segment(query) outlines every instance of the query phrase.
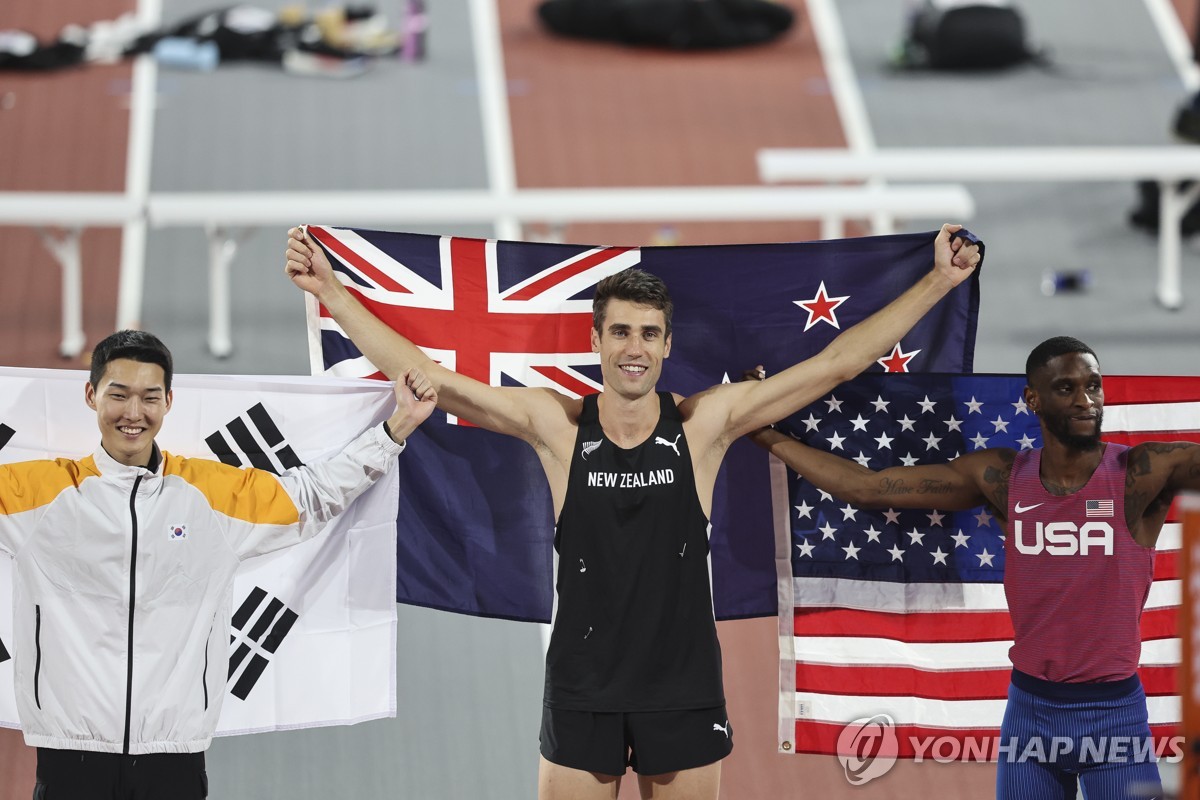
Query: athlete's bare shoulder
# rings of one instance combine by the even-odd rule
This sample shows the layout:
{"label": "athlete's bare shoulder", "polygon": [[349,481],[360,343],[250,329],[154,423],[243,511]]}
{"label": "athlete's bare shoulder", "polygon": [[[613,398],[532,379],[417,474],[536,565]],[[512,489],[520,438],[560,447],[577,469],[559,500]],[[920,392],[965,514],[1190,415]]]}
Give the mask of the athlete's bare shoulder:
{"label": "athlete's bare shoulder", "polygon": [[525,409],[524,417],[528,420],[520,436],[538,450],[546,448],[560,456],[568,454],[574,445],[584,401],[578,397],[570,397],[558,391],[547,388],[515,388],[508,390]]}
{"label": "athlete's bare shoulder", "polygon": [[971,477],[978,489],[987,499],[989,504],[1003,519],[1007,519],[1011,472],[1017,455],[1016,451],[1009,448],[988,448],[959,457],[953,463],[958,469]]}
{"label": "athlete's bare shoulder", "polygon": [[1128,518],[1135,519],[1143,516],[1163,517],[1177,493],[1182,490],[1194,490],[1200,487],[1200,445],[1190,442],[1173,442],[1152,441],[1139,443],[1120,455],[1126,465],[1126,494],[1125,503]]}
{"label": "athlete's bare shoulder", "polygon": [[717,384],[685,397],[677,393],[672,393],[684,421],[704,421],[707,416],[714,422],[718,421],[723,422],[728,415],[728,405],[731,401],[727,394],[733,384]]}

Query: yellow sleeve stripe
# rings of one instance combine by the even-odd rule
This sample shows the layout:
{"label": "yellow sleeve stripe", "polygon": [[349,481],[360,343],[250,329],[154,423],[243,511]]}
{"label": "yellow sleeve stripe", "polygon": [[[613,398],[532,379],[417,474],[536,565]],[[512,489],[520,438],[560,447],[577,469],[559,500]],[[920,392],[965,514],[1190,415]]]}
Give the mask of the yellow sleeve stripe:
{"label": "yellow sleeve stripe", "polygon": [[91,456],[81,462],[65,459],[22,462],[0,466],[0,514],[9,515],[18,514],[48,505],[67,488],[76,487],[87,477],[97,474]]}
{"label": "yellow sleeve stripe", "polygon": [[291,525],[299,522],[299,512],[291,498],[273,474],[257,469],[240,469],[212,460],[183,458],[164,453],[164,476],[176,475],[201,492],[214,510],[232,518],[255,524]]}

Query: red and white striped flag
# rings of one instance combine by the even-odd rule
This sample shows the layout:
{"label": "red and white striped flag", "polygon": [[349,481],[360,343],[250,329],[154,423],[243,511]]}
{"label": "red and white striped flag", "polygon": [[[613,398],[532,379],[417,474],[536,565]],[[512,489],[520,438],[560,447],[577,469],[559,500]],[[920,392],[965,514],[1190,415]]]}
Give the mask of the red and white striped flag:
{"label": "red and white striped flag", "polygon": [[[1011,671],[1008,654],[1013,634],[1003,591],[1004,533],[997,519],[983,507],[962,513],[934,509],[866,511],[829,496],[774,462],[780,609],[781,675],[779,751],[838,754],[838,737],[850,722],[878,717],[895,732],[896,755],[954,760],[994,760]],[[1025,449],[1041,445],[1039,424],[1022,400],[1023,376],[869,375],[841,387],[787,421],[793,433],[806,442],[879,470],[890,465],[938,463],[986,447]],[[1142,618],[1141,673],[1158,750],[1167,754],[1181,717],[1174,673],[1181,654],[1175,620],[1180,598],[1178,560],[1181,532],[1174,508],[1159,538],[1153,585]],[[1132,445],[1152,440],[1200,442],[1200,377],[1107,377],[1104,440]]]}

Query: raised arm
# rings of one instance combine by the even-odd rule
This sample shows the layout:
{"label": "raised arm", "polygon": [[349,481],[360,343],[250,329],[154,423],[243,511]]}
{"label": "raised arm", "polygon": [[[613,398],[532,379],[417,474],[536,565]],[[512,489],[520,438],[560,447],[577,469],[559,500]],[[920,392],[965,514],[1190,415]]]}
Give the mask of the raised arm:
{"label": "raised arm", "polygon": [[407,437],[429,417],[438,402],[437,392],[426,374],[421,369],[411,368],[394,384],[394,394],[396,401],[396,409],[386,422],[387,434],[398,444],[403,444]]}
{"label": "raised arm", "polygon": [[836,386],[856,376],[888,351],[943,297],[972,274],[980,260],[979,246],[952,236],[963,226],[946,223],[934,241],[934,269],[887,306],[838,336],[820,353],[764,380],[721,385],[688,399],[680,409],[692,415],[701,408],[705,409],[701,417],[713,420],[720,431],[712,431],[714,441],[724,437],[730,440],[782,419],[815,400]]}
{"label": "raised arm", "polygon": [[841,500],[862,508],[933,508],[945,510],[964,510],[986,503],[998,511],[1003,518],[1007,516],[1008,480],[1014,455],[1012,450],[988,449],[965,455],[947,463],[906,467],[895,467],[874,471],[831,453],[810,447],[774,429],[764,428],[752,434],[750,439],[779,458],[807,481]]}
{"label": "raised arm", "polygon": [[395,379],[416,367],[424,372],[438,397],[438,405],[446,411],[487,429],[521,438],[532,443],[548,435],[548,427],[567,422],[570,399],[549,390],[493,387],[445,368],[430,358],[417,346],[369,312],[336,277],[324,252],[302,227],[289,229],[285,271],[293,283],[316,298],[328,311],[367,358],[390,378]]}
{"label": "raised arm", "polygon": [[299,543],[319,533],[331,519],[344,512],[349,505],[393,467],[399,454],[403,452],[406,438],[430,415],[437,402],[436,392],[421,370],[408,370],[395,387],[396,409],[383,426],[373,426],[359,435],[338,454],[285,471],[279,476],[257,469],[234,469],[223,464],[194,460],[193,469],[206,471],[205,483],[213,494],[225,498],[226,537],[240,559],[257,556]]}

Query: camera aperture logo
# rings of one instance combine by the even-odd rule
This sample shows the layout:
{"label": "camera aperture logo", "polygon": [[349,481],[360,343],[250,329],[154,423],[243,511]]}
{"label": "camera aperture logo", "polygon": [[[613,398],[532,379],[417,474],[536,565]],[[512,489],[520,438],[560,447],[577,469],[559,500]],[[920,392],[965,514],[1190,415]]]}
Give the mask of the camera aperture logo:
{"label": "camera aperture logo", "polygon": [[854,786],[863,785],[887,773],[895,764],[899,749],[894,720],[886,714],[878,714],[872,717],[857,719],[845,726],[838,737],[837,746],[838,758],[844,769],[847,781]]}

